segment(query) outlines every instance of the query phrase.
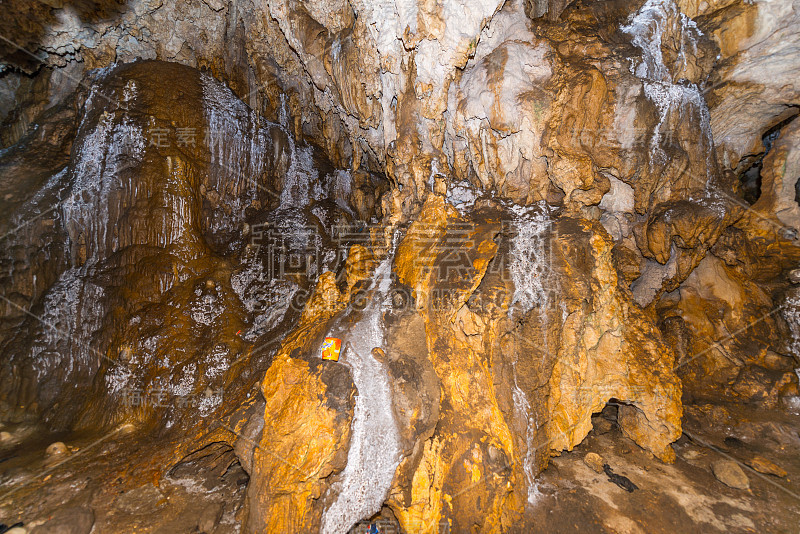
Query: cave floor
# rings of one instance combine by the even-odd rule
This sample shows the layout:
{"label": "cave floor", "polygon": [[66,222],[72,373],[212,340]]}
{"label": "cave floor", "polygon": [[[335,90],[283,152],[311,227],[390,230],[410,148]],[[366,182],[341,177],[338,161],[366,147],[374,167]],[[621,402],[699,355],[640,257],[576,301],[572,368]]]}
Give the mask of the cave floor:
{"label": "cave floor", "polygon": [[[20,523],[31,534],[55,532],[82,533],[145,532],[162,534],[185,533],[228,534],[239,532],[240,526],[236,516],[243,504],[247,478],[229,446],[207,447],[204,457],[187,465],[178,458],[168,458],[162,453],[170,447],[153,439],[132,436],[119,429],[103,435],[69,434],[44,434],[31,427],[11,427],[12,433],[20,438],[13,446],[0,451],[0,534],[6,527]],[[72,453],[48,460],[47,446],[57,440],[64,441]],[[171,471],[167,476],[160,476],[165,467]]]}
{"label": "cave floor", "polygon": [[[800,415],[738,406],[687,406],[684,422],[685,433],[675,445],[676,462],[665,465],[622,435],[610,408],[593,418],[594,429],[576,449],[556,457],[538,479],[538,496],[518,526],[519,532],[564,533],[785,532],[800,533]],[[33,428],[9,427],[18,442],[0,450],[0,523],[9,526],[21,521],[29,533],[51,532],[56,525],[73,528],[64,532],[132,532],[225,534],[237,532],[247,478],[229,448],[221,447],[159,479],[154,477],[156,471],[135,467],[177,461],[158,457],[152,442],[119,433],[101,436],[38,433]],[[710,468],[711,462],[730,458],[740,463],[749,480],[750,490],[729,488],[716,479]],[[598,453],[616,474],[625,476],[639,488],[631,493],[612,483],[604,473],[596,473],[583,460],[588,452]],[[756,472],[745,465],[756,456],[766,458],[788,472],[783,478]],[[74,449],[71,455],[47,463],[46,446],[59,439]]]}
{"label": "cave floor", "polygon": [[[531,508],[528,532],[678,533],[730,532],[735,533],[800,533],[800,416],[737,406],[688,406],[684,419],[684,434],[674,446],[677,458],[673,464],[664,464],[623,436],[613,418],[597,415],[593,418],[594,429],[584,441],[573,450],[551,460],[551,464],[539,477],[539,498]],[[734,489],[717,480],[711,470],[711,463],[720,460],[735,460],[749,478],[750,490]],[[598,453],[615,473],[629,478],[640,489],[629,492],[611,482],[605,473],[596,473],[583,460],[588,452]],[[766,458],[787,471],[785,478],[758,473],[745,464],[757,455]],[[731,416],[736,423],[727,425],[720,413]]]}

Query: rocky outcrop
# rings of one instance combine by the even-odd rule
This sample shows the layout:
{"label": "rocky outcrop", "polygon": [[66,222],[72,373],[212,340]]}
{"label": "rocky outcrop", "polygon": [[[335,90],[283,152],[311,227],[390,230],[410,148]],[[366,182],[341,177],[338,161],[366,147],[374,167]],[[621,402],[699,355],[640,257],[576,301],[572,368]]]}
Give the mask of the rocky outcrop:
{"label": "rocky outcrop", "polygon": [[499,406],[488,347],[498,317],[477,318],[466,307],[466,303],[481,281],[497,248],[494,238],[500,229],[498,223],[481,217],[475,219],[473,229],[440,196],[429,200],[401,243],[397,253],[396,266],[399,281],[410,289],[410,301],[424,320],[428,355],[440,384],[439,421],[432,436],[414,450],[416,454],[400,464],[401,481],[410,480],[411,488],[396,487],[397,497],[389,503],[405,530],[429,529],[445,520],[458,530],[473,525],[484,531],[505,531],[519,514],[521,503],[518,492],[522,489],[521,472],[509,423]]}
{"label": "rocky outcrop", "polygon": [[[144,2],[24,7],[20,12],[35,10],[37,23],[16,25],[3,46],[8,64],[53,80],[45,91],[50,101],[66,94],[81,78],[80,69],[60,69],[81,60],[84,70],[142,58],[167,60],[208,69],[231,85],[251,106],[276,120],[284,93],[294,122],[293,133],[317,140],[339,166],[382,168],[408,188],[407,196],[424,199],[430,178],[447,170],[518,201],[543,199],[555,187],[580,204],[595,205],[606,188],[606,175],[629,181],[637,173],[637,210],[649,204],[655,191],[660,201],[678,187],[701,189],[707,177],[701,162],[711,150],[711,136],[722,149],[721,160],[725,168],[741,168],[762,150],[758,140],[767,129],[795,111],[793,11],[784,3],[647,1],[644,5],[609,3],[567,7],[565,2],[489,2],[433,6],[413,1],[397,6],[280,0],[227,5],[215,2],[155,4]],[[5,110],[17,105],[11,97],[29,90],[16,75],[9,76]],[[23,132],[33,119],[30,113],[5,113],[7,122]],[[739,120],[742,105],[748,109],[748,121]],[[773,73],[760,79],[754,72]]]}
{"label": "rocky outcrop", "polygon": [[[251,365],[269,366],[269,351],[253,354],[253,347],[274,345],[271,335],[297,318],[309,288],[323,268],[335,269],[342,257],[322,251],[293,269],[272,250],[277,240],[293,255],[316,242],[336,249],[331,228],[352,219],[350,175],[332,172],[320,181],[311,147],[298,146],[285,126],[263,122],[222,84],[186,66],[142,61],[97,74],[85,99],[70,165],[54,157],[47,163],[52,173],[36,195],[28,192],[13,218],[4,222],[9,255],[4,258],[4,342],[5,410],[21,407],[45,414],[54,426],[68,426],[78,419],[91,426],[133,418],[146,422],[155,416],[172,426],[187,408],[207,416],[221,405],[228,372]],[[14,163],[42,145],[34,141],[16,146],[3,158],[13,177]],[[67,402],[65,383],[76,383],[86,402]],[[236,397],[245,393],[257,377],[244,374],[235,385]],[[44,131],[57,128],[63,118],[55,113]],[[271,281],[276,272],[288,275],[280,281]],[[373,207],[381,186],[371,191]],[[371,216],[363,201],[358,208]]]}
{"label": "rocky outcrop", "polygon": [[800,122],[794,120],[777,132],[779,135],[771,145],[769,151],[764,158],[759,175],[761,179],[760,196],[744,216],[738,226],[753,234],[767,237],[771,241],[777,241],[796,238],[800,229],[800,205],[798,205],[797,178],[800,174],[800,154],[797,149],[800,138]]}
{"label": "rocky outcrop", "polygon": [[406,531],[447,520],[457,530],[476,524],[481,530],[504,531],[521,516],[525,501],[536,498],[535,475],[547,465],[548,457],[579,443],[591,428],[591,414],[602,409],[611,398],[627,403],[619,420],[625,432],[638,443],[668,461],[674,458],[669,443],[680,435],[680,385],[672,370],[672,353],[619,284],[611,259],[612,242],[596,222],[562,219],[549,223],[539,213],[522,216],[501,206],[485,206],[462,216],[440,197],[430,197],[402,241],[396,259],[398,281],[409,288],[410,300],[425,323],[428,356],[441,386],[439,421],[431,435],[420,434],[425,446],[415,445],[411,455],[401,462],[389,505]]}
{"label": "rocky outcrop", "polygon": [[318,360],[314,351],[318,349],[328,319],[343,308],[347,296],[340,295],[332,276],[322,276],[298,326],[284,343],[261,383],[261,393],[266,401],[263,414],[264,425],[254,450],[244,527],[247,532],[280,531],[304,532],[319,531],[323,509],[320,501],[330,484],[326,479],[335,471],[340,471],[344,466],[350,438],[350,423],[352,419],[354,387],[350,376],[343,366]]}
{"label": "rocky outcrop", "polygon": [[[98,54],[87,66],[107,64],[111,58],[155,57],[212,68],[255,108],[277,119],[282,109],[289,114],[294,134],[315,139],[339,166],[385,171],[400,187],[382,201],[383,210],[413,214],[429,192],[448,193],[455,204],[464,189],[505,197],[522,204],[543,200],[567,207],[570,213],[594,219],[605,217],[630,265],[629,272],[642,274],[634,289],[637,301],[646,306],[684,280],[724,229],[739,217],[737,201],[717,164],[716,145],[726,139],[722,170],[740,166],[745,137],[756,156],[762,132],[787,114],[775,107],[793,106],[789,93],[771,93],[765,100],[783,102],[761,106],[756,125],[737,121],[738,134],[728,134],[732,113],[726,97],[714,93],[742,86],[737,76],[753,61],[777,65],[791,57],[792,39],[781,41],[781,54],[773,54],[782,33],[769,31],[790,22],[775,17],[776,6],[732,3],[699,5],[651,0],[635,8],[616,2],[575,6],[522,2],[470,4],[469,9],[431,7],[413,2],[389,10],[377,6],[284,1],[230,8],[220,5],[117,6],[122,24],[111,19],[81,21],[66,5],[38,29],[41,50],[56,64],[68,29],[88,28],[76,54]],[[632,189],[634,204],[608,212],[620,190],[620,183]],[[244,46],[224,48],[219,38],[222,21],[237,17],[224,31]],[[202,39],[176,21],[203,19]],[[149,30],[149,36],[128,37],[131,25]],[[168,28],[172,36],[167,45],[159,36]],[[751,40],[759,44],[739,53]],[[730,28],[723,21],[741,21]],[[25,43],[38,42],[29,34]]]}
{"label": "rocky outcrop", "polygon": [[707,83],[706,96],[711,111],[710,118],[715,141],[720,152],[720,161],[726,167],[742,170],[752,164],[752,158],[764,151],[759,140],[763,134],[786,118],[797,114],[797,107],[800,102],[800,87],[797,82],[798,67],[797,56],[800,46],[800,39],[794,30],[798,15],[791,2],[743,2],[737,1],[703,2],[680,0],[678,4],[682,12],[697,21],[697,25],[715,44],[718,51],[717,65]]}

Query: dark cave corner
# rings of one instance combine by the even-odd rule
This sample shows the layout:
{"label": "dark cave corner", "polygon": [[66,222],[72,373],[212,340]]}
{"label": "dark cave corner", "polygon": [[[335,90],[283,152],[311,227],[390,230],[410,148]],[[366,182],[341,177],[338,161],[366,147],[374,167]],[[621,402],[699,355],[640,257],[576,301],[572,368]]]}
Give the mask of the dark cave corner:
{"label": "dark cave corner", "polygon": [[[741,197],[750,205],[754,205],[761,195],[761,185],[762,179],[761,174],[765,157],[770,153],[774,142],[778,139],[782,130],[798,117],[800,110],[796,106],[792,111],[789,112],[790,116],[780,121],[776,124],[768,129],[761,137],[761,143],[764,148],[763,152],[751,158],[748,166],[744,171],[739,173],[738,179]],[[800,177],[795,182],[795,200],[800,206]]]}

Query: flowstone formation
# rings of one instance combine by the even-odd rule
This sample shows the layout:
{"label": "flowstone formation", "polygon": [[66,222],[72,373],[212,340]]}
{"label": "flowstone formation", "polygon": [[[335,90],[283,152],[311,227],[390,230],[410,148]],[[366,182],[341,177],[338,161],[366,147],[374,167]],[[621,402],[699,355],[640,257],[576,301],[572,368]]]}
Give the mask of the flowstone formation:
{"label": "flowstone formation", "polygon": [[[55,3],[16,6],[14,29],[2,34],[0,190],[0,420],[9,427],[0,444],[12,459],[30,443],[51,438],[59,444],[39,467],[98,464],[94,479],[25,476],[24,462],[0,473],[3,522],[45,528],[62,507],[97,531],[350,532],[383,520],[408,532],[524,532],[541,528],[542,481],[554,459],[605,432],[597,414],[613,414],[617,445],[632,442],[641,454],[670,465],[700,424],[735,426],[735,415],[715,406],[721,399],[788,417],[800,408],[797,373],[800,338],[800,216],[798,178],[800,23],[789,2],[648,0],[635,2],[494,1],[415,2],[326,1],[156,2]],[[788,423],[761,428],[780,445],[797,442]],[[343,342],[338,362],[319,358],[324,338]],[[589,464],[625,489],[635,485],[595,458]],[[716,517],[694,507],[689,515],[700,523]]]}

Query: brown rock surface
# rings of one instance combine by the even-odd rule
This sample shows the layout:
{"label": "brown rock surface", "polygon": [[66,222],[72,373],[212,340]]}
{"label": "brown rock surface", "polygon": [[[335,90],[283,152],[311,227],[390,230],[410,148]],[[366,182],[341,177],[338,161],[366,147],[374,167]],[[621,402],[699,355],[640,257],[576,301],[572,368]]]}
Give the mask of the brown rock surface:
{"label": "brown rock surface", "polygon": [[583,460],[585,464],[597,473],[603,473],[603,466],[604,462],[601,456],[594,452],[590,452],[585,455]]}
{"label": "brown rock surface", "polygon": [[[154,436],[157,452],[136,466],[137,477],[162,476],[177,459],[208,444],[220,442],[236,446],[251,479],[247,510],[257,510],[246,523],[257,530],[268,520],[258,498],[268,498],[278,525],[308,525],[320,521],[310,505],[327,489],[326,477],[344,465],[352,414],[352,382],[344,368],[322,367],[291,355],[296,348],[309,349],[313,336],[343,304],[337,279],[331,271],[317,279],[314,271],[343,268],[345,288],[351,288],[369,274],[355,252],[345,264],[343,256],[322,255],[292,271],[289,264],[268,263],[277,237],[293,252],[309,226],[328,228],[315,238],[322,247],[348,244],[347,232],[334,238],[331,228],[350,220],[347,174],[328,174],[324,192],[310,201],[307,189],[313,178],[319,184],[312,147],[298,145],[282,126],[261,121],[223,85],[193,69],[175,64],[142,61],[105,72],[93,79],[81,113],[82,120],[69,165],[53,175],[41,193],[24,199],[16,218],[23,223],[56,195],[50,224],[32,226],[23,233],[9,234],[11,253],[22,259],[34,247],[53,250],[47,263],[18,263],[2,281],[10,298],[4,298],[4,333],[12,332],[26,322],[35,334],[25,342],[3,337],[3,411],[5,420],[18,420],[39,412],[54,429],[75,426],[96,430],[119,420],[136,422],[136,432]],[[279,451],[298,468],[289,467],[263,451]],[[249,449],[266,426],[265,448]],[[306,307],[302,292],[313,283],[317,287]],[[299,320],[298,330],[281,344],[280,338]],[[305,412],[308,428],[297,427],[295,417]],[[303,498],[292,489],[300,481],[307,487]],[[304,441],[314,454],[305,454],[295,446]],[[16,219],[5,219],[4,228],[12,228]],[[26,313],[28,303],[37,303],[33,313]],[[270,220],[279,205],[285,212]]]}
{"label": "brown rock surface", "polygon": [[[81,58],[84,70],[139,58],[165,60],[211,69],[251,105],[274,119],[287,112],[294,135],[314,137],[338,165],[386,170],[417,200],[425,198],[430,176],[442,171],[520,202],[540,200],[557,187],[572,208],[596,204],[607,189],[608,175],[635,186],[638,211],[704,186],[711,131],[724,149],[724,165],[733,169],[743,157],[759,153],[759,136],[797,104],[790,61],[797,42],[790,33],[792,17],[773,4],[756,7],[740,2],[701,4],[671,1],[648,4],[640,13],[662,11],[644,39],[660,41],[665,73],[652,72],[640,79],[625,57],[645,51],[634,38],[634,49],[627,43],[637,30],[629,18],[632,5],[617,2],[571,6],[557,2],[552,6],[487,0],[451,9],[413,1],[404,9],[363,2],[356,4],[285,0],[246,2],[235,9],[214,3],[152,5],[141,0],[124,4],[36,7],[37,24],[18,25],[7,35],[29,54],[3,43],[9,62],[49,80],[51,98],[73,89],[82,76],[71,61]],[[71,68],[64,85],[32,58],[39,52],[45,65]],[[744,100],[755,115],[752,122],[737,121],[732,104]],[[688,83],[708,85],[711,115]],[[672,83],[670,103],[655,97],[652,83]],[[29,111],[6,119],[23,131],[34,118]],[[780,75],[764,83],[749,73],[758,67]],[[559,13],[558,23],[528,17]],[[8,93],[26,91],[17,78]],[[676,112],[679,105],[690,109],[687,121]],[[689,23],[681,11],[699,21]]]}
{"label": "brown rock surface", "polygon": [[800,122],[794,120],[779,130],[779,135],[764,158],[763,165],[760,173],[761,179],[760,197],[737,225],[752,234],[769,236],[774,240],[796,236],[800,228],[800,208],[796,200],[796,183],[800,170]]}
{"label": "brown rock surface", "polygon": [[748,465],[760,473],[772,475],[779,477],[785,477],[788,473],[773,462],[765,458],[757,456],[748,461]]}
{"label": "brown rock surface", "polygon": [[716,460],[710,465],[715,476],[719,481],[728,486],[737,489],[748,490],[750,486],[749,481],[744,472],[738,464],[731,460]]}

